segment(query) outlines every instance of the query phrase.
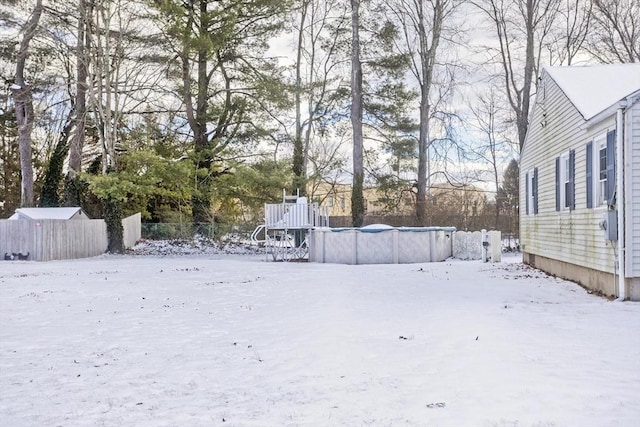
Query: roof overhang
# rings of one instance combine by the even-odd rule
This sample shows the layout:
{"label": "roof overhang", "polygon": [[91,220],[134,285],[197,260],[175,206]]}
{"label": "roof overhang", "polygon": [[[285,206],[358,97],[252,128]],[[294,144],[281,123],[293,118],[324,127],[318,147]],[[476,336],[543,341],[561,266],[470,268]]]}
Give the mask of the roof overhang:
{"label": "roof overhang", "polygon": [[583,129],[589,129],[616,115],[617,109],[624,109],[630,106],[633,102],[637,102],[640,98],[640,90],[637,91],[622,99],[608,107],[585,122],[581,127]]}

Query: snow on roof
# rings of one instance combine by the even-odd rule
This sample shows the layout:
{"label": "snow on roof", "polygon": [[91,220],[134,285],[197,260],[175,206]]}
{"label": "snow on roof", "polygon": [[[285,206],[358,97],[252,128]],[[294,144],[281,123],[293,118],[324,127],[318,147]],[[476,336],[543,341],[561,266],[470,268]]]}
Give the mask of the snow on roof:
{"label": "snow on roof", "polygon": [[27,218],[36,220],[43,219],[53,219],[66,220],[71,218],[80,212],[80,215],[87,219],[90,219],[88,217],[80,207],[49,207],[45,208],[18,208],[15,212],[9,219]]}
{"label": "snow on roof", "polygon": [[588,120],[627,96],[640,89],[640,62],[631,64],[612,64],[587,66],[545,67],[546,71],[559,86],[585,119]]}

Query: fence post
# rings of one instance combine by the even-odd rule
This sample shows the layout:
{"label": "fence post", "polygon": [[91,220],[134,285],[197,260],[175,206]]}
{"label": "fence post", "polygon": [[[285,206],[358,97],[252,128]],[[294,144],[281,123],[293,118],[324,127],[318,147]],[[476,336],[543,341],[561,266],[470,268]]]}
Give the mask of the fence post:
{"label": "fence post", "polygon": [[481,253],[482,262],[488,262],[488,251],[487,251],[489,243],[488,239],[487,230],[482,228],[481,233],[481,242],[482,246]]}
{"label": "fence post", "polygon": [[392,241],[393,253],[392,260],[394,264],[398,264],[399,262],[399,230],[395,229],[393,230],[392,231]]}

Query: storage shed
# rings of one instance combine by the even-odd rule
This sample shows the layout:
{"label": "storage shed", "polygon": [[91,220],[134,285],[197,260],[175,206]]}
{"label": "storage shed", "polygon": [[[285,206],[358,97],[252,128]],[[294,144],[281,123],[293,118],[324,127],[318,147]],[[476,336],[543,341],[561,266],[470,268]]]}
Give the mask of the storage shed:
{"label": "storage shed", "polygon": [[15,213],[8,219],[13,220],[20,219],[35,220],[43,220],[47,219],[58,220],[85,220],[90,219],[84,211],[79,207],[45,207],[43,208],[22,208],[16,209]]}

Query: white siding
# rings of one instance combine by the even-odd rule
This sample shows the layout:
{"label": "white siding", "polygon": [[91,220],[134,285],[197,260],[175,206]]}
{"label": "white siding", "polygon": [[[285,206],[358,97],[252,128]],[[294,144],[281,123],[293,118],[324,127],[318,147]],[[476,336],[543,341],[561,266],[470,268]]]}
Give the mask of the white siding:
{"label": "white siding", "polygon": [[640,95],[635,95],[637,96],[629,101],[635,102],[628,111],[626,117],[626,127],[625,131],[627,139],[627,152],[625,190],[626,200],[626,251],[627,255],[626,274],[627,277],[640,277],[640,99]]}
{"label": "white siding", "polygon": [[[543,72],[543,81],[544,87],[540,87],[530,120],[527,138],[521,157],[520,195],[521,205],[520,224],[521,242],[525,252],[607,272],[614,272],[614,251],[612,245],[606,241],[598,223],[604,215],[604,208],[586,209],[586,145],[593,135],[608,128],[613,129],[615,125],[614,117],[606,120],[595,129],[585,130],[584,120],[562,91],[547,74]],[[555,158],[571,149],[575,149],[575,210],[557,212],[555,206]],[[537,215],[527,215],[524,208],[525,192],[525,172],[538,167],[538,203],[539,211]]]}

